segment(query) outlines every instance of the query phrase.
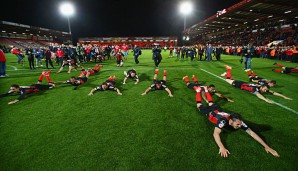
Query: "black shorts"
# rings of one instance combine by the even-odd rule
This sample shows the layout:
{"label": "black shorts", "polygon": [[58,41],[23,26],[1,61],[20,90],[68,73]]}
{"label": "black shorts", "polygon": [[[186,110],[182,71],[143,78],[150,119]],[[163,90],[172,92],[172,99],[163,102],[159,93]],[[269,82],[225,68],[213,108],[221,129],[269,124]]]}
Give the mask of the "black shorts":
{"label": "black shorts", "polygon": [[85,83],[89,80],[88,79],[87,77],[78,77],[78,80],[81,80],[79,81]]}
{"label": "black shorts", "polygon": [[108,82],[112,84],[114,87],[116,83],[114,80],[106,80],[106,82]]}
{"label": "black shorts", "polygon": [[287,74],[292,72],[290,71],[294,68],[286,67],[285,68],[283,72],[283,73]]}
{"label": "black shorts", "polygon": [[47,90],[51,89],[49,88],[53,86],[50,85],[36,84],[30,86],[34,86],[36,89],[43,90]]}
{"label": "black shorts", "polygon": [[193,89],[195,85],[196,86],[199,87],[201,85],[197,83],[191,83],[187,85],[188,88]]}
{"label": "black shorts", "polygon": [[210,106],[206,105],[201,105],[198,109],[201,113],[207,116],[209,116],[210,113],[216,110],[221,111],[223,110],[218,106],[214,104],[215,105]]}
{"label": "black shorts", "polygon": [[154,80],[153,82],[154,84],[158,84],[161,83],[162,85],[166,85],[166,81],[164,80]]}
{"label": "black shorts", "polygon": [[116,64],[119,64],[120,65],[122,61],[123,60],[118,60],[117,59]]}
{"label": "black shorts", "polygon": [[233,86],[237,88],[241,88],[241,86],[246,82],[240,81],[235,80],[234,82],[233,80],[232,86]]}

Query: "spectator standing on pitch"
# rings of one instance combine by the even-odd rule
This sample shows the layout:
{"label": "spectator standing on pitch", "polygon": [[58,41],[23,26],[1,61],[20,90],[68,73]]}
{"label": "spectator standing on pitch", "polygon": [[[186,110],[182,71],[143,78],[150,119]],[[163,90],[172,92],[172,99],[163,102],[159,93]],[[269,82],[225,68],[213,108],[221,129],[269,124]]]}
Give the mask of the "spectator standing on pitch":
{"label": "spectator standing on pitch", "polygon": [[16,55],[16,56],[18,59],[17,64],[20,64],[23,59],[24,58],[20,55],[20,51],[17,47],[13,47],[11,51],[12,54]]}
{"label": "spectator standing on pitch", "polygon": [[54,67],[52,61],[52,54],[53,54],[48,47],[45,52],[46,67],[48,69],[49,69],[48,67],[49,63],[50,65],[54,70]]}
{"label": "spectator standing on pitch", "polygon": [[0,77],[6,77],[6,58],[4,53],[2,49],[0,49]]}
{"label": "spectator standing on pitch", "polygon": [[127,46],[124,42],[121,48],[124,56],[125,61],[126,60],[128,59],[128,51],[129,49],[128,44]]}
{"label": "spectator standing on pitch", "polygon": [[35,69],[34,64],[34,59],[33,48],[29,46],[27,50],[26,51],[27,56],[28,54],[28,58],[29,66],[31,70],[34,69]]}
{"label": "spectator standing on pitch", "polygon": [[217,61],[221,60],[221,54],[223,53],[223,49],[221,45],[220,44],[217,48],[216,46],[215,53],[216,59]]}
{"label": "spectator standing on pitch", "polygon": [[124,64],[122,57],[125,55],[121,52],[120,48],[117,53],[116,51],[116,56],[115,54],[116,58],[116,63],[117,67],[122,67]]}
{"label": "spectator standing on pitch", "polygon": [[138,64],[139,62],[138,58],[139,56],[140,54],[141,56],[141,50],[139,46],[135,45],[133,49],[133,54],[134,52],[133,56],[134,54],[135,63]]}
{"label": "spectator standing on pitch", "polygon": [[208,44],[207,48],[206,49],[207,60],[208,62],[212,61],[212,59],[213,47],[210,45],[212,44]]}
{"label": "spectator standing on pitch", "polygon": [[252,56],[254,52],[254,49],[251,44],[247,44],[249,45],[245,48],[244,48],[243,52],[244,56],[244,70],[251,69],[251,66]]}
{"label": "spectator standing on pitch", "polygon": [[155,67],[158,68],[160,63],[162,59],[161,50],[161,48],[159,44],[154,44],[154,48],[152,50],[153,55],[152,53],[152,58],[154,61]]}

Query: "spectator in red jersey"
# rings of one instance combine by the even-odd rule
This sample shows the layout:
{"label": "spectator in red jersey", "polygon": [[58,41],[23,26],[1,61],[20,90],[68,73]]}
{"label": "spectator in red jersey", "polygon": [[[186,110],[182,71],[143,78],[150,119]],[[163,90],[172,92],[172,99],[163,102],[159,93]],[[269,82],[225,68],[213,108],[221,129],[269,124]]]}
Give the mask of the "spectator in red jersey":
{"label": "spectator in red jersey", "polygon": [[226,78],[226,82],[227,82],[231,85],[242,90],[247,91],[251,93],[256,95],[259,98],[267,102],[268,103],[272,103],[274,102],[263,96],[264,93],[269,93],[273,95],[281,97],[288,100],[292,100],[292,99],[281,94],[273,91],[269,90],[270,87],[268,85],[264,84],[265,85],[254,84],[250,84],[242,81],[234,80],[232,78],[232,72],[231,74],[232,67],[226,65],[227,72],[224,73],[220,76],[225,76]]}
{"label": "spectator in red jersey", "polygon": [[122,50],[119,49],[115,56],[116,56],[116,63],[117,67],[122,67],[124,64],[122,57],[125,55],[120,51]]}
{"label": "spectator in red jersey", "polygon": [[127,60],[128,58],[128,49],[129,51],[128,44],[127,46],[124,42],[122,46],[122,50],[124,57],[124,59]]}
{"label": "spectator in red jersey", "polygon": [[293,60],[292,55],[293,57],[293,52],[292,48],[290,48],[286,50],[286,54],[288,59],[287,61],[291,62],[290,61],[292,62]]}
{"label": "spectator in red jersey", "polygon": [[266,152],[271,154],[276,157],[279,157],[279,154],[273,149],[264,142],[261,137],[260,137],[253,131],[244,123],[241,115],[237,113],[227,113],[222,110],[219,106],[215,105],[210,106],[208,105],[203,105],[199,102],[197,100],[197,108],[200,112],[208,117],[209,121],[210,121],[216,125],[214,129],[213,136],[216,143],[219,148],[219,154],[223,157],[227,157],[230,153],[228,149],[226,149],[226,148],[222,142],[220,137],[220,133],[221,133],[223,128],[225,128],[229,126],[235,128],[233,129],[238,129],[240,128],[246,131],[252,138],[258,142],[264,147]]}
{"label": "spectator in red jersey", "polygon": [[169,48],[170,52],[169,57],[173,57],[173,48],[172,44]]}
{"label": "spectator in red jersey", "polygon": [[4,52],[3,53],[2,49],[0,49],[0,77],[6,77],[6,58]]}
{"label": "spectator in red jersey", "polygon": [[59,65],[60,66],[64,65],[63,64],[64,52],[59,46],[56,52],[56,61]]}
{"label": "spectator in red jersey", "polygon": [[16,56],[18,59],[17,63],[20,64],[20,63],[23,59],[22,54],[21,56],[20,51],[17,47],[13,47],[11,51],[12,54],[16,55]]}
{"label": "spectator in red jersey", "polygon": [[274,69],[272,71],[284,74],[295,73],[297,73],[298,72],[298,68],[289,67],[285,67],[281,64],[275,63],[273,65],[277,66],[281,68],[282,68],[282,70]]}
{"label": "spectator in red jersey", "polygon": [[92,89],[88,95],[91,96],[93,95],[95,91],[103,91],[110,90],[115,91],[119,94],[117,95],[122,95],[122,94],[119,89],[115,87],[116,81],[116,76],[110,76],[107,80],[100,85],[93,89]]}

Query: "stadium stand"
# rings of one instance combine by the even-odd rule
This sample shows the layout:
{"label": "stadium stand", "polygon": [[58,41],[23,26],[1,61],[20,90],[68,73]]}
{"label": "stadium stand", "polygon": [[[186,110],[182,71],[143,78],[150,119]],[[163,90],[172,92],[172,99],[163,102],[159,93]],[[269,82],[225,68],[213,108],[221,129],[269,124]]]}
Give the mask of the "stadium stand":
{"label": "stadium stand", "polygon": [[7,21],[4,21],[0,20],[0,26],[1,30],[0,35],[0,44],[3,46],[10,47],[14,46],[20,48],[24,48],[29,46],[34,47],[47,46],[51,43],[55,43],[62,44],[62,43],[69,44],[69,43],[71,39],[71,35],[67,32],[65,32],[39,27],[16,23]]}
{"label": "stadium stand", "polygon": [[225,45],[229,46],[234,45],[246,45],[250,43],[258,46],[262,45],[266,45],[276,40],[282,40],[282,44],[285,46],[290,46],[298,43],[298,29],[297,25],[298,21],[298,9],[297,11],[298,1],[286,0],[281,1],[277,0],[244,0],[226,9],[219,11],[214,15],[188,28],[183,31],[183,36],[188,38],[184,41],[190,45],[199,43],[204,44],[208,43]]}

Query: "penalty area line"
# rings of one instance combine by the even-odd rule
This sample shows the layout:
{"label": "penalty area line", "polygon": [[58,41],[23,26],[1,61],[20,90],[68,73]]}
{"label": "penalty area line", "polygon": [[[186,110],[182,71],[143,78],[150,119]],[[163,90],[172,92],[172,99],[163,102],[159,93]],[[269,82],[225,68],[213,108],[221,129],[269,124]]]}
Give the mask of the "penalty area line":
{"label": "penalty area line", "polygon": [[[270,99],[268,100],[270,100],[275,104],[278,106],[283,108],[287,110],[296,114],[298,114],[298,112],[286,106],[276,102]],[[225,81],[225,79],[214,74],[206,70],[202,69],[201,70],[203,71],[220,79]]]}

